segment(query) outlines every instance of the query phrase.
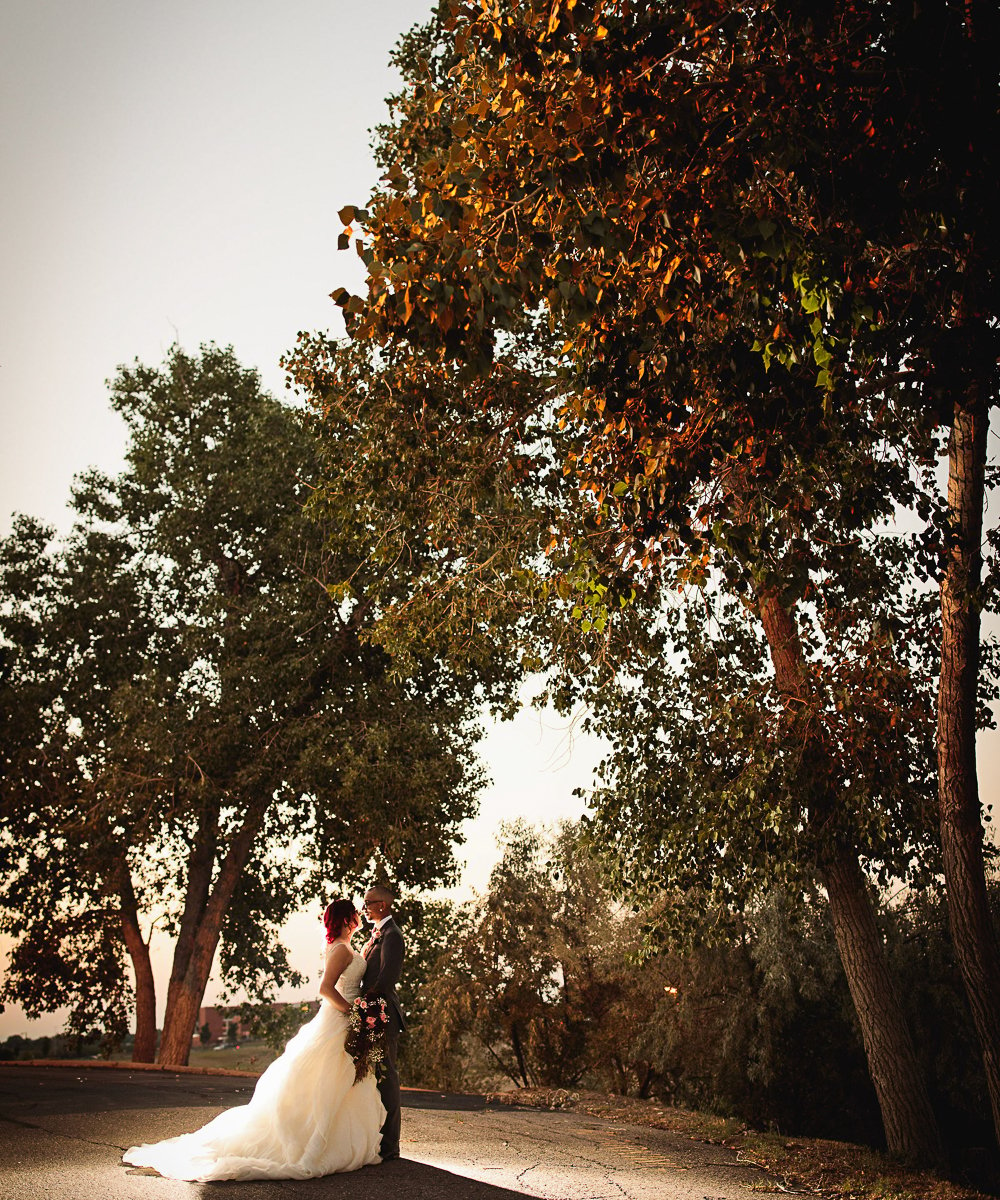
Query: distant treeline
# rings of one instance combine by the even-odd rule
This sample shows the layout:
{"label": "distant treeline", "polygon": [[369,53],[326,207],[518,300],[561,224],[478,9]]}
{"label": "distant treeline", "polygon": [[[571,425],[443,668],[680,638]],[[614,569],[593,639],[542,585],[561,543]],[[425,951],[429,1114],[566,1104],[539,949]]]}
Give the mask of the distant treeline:
{"label": "distant treeline", "polygon": [[107,1058],[116,1049],[126,1049],[130,1047],[133,1039],[130,1035],[118,1046],[111,1045],[106,1038],[96,1035],[89,1038],[66,1034],[33,1038],[13,1034],[0,1044],[0,1061],[22,1061],[47,1058],[62,1059],[97,1057]]}

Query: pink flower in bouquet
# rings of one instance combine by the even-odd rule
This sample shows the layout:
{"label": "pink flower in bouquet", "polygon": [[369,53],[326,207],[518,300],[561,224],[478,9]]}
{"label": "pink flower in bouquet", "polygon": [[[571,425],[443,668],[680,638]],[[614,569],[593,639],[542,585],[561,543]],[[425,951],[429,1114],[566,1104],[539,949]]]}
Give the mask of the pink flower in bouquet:
{"label": "pink flower in bouquet", "polygon": [[355,1067],[355,1080],[359,1081],[369,1074],[376,1065],[384,1061],[386,1038],[390,1025],[387,1005],[383,997],[358,997],[353,1003],[348,1018],[349,1028],[345,1042],[345,1048],[353,1060]]}

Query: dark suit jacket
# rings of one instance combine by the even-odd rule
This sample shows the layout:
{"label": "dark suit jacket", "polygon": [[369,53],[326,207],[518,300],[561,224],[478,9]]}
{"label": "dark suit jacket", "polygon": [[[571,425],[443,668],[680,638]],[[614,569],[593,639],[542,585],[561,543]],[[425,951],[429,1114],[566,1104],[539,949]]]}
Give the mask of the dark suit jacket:
{"label": "dark suit jacket", "polygon": [[362,994],[382,996],[387,1002],[391,1012],[396,1018],[398,1031],[406,1029],[406,1023],[394,988],[399,981],[405,950],[403,936],[391,917],[382,928],[382,934],[367,960],[366,969],[361,982]]}

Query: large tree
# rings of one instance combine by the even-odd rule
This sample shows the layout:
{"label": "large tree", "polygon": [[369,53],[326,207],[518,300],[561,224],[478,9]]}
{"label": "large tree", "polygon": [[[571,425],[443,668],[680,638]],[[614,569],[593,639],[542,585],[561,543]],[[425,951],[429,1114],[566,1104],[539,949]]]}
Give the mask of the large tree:
{"label": "large tree", "polygon": [[[592,497],[591,520],[607,534],[595,586],[614,589],[612,563],[648,576],[673,572],[679,543],[688,548],[686,576],[695,579],[718,550],[733,585],[748,595],[764,627],[791,737],[815,731],[807,716],[823,701],[803,649],[803,609],[829,540],[849,538],[915,495],[902,464],[928,471],[934,424],[952,427],[952,485],[939,528],[949,563],[943,586],[943,647],[939,704],[940,818],[954,930],[1000,1124],[1000,1067],[996,997],[1000,960],[987,916],[974,747],[978,556],[985,413],[996,392],[995,313],[996,81],[987,59],[994,13],[987,4],[832,3],[806,8],[775,3],[537,3],[442,4],[436,27],[401,48],[407,83],[381,142],[386,184],[364,209],[343,210],[346,225],[361,224],[358,250],[370,270],[367,299],[335,292],[356,338],[420,347],[426,356],[495,382],[481,406],[493,412],[494,442],[516,419],[502,387],[505,337],[544,305],[558,337],[567,386],[559,399],[539,388],[535,413],[547,412],[566,430],[565,468]],[[854,982],[878,972],[878,945],[855,849],[841,840],[827,849],[824,876],[845,931],[862,923],[872,955]],[[914,1153],[934,1142],[928,1108],[914,1121],[898,1089],[899,1113],[886,1115],[891,1145]],[[838,800],[833,788],[812,815],[823,826]],[[812,738],[815,778],[826,774],[822,739]],[[883,996],[866,1004],[877,1024]]]}
{"label": "large tree", "polygon": [[549,839],[520,821],[502,828],[498,844],[502,854],[483,893],[452,913],[450,938],[440,950],[422,990],[423,1021],[418,1034],[425,1067],[433,1076],[458,1073],[462,1084],[476,1086],[499,1071],[518,1086],[577,1086],[602,1058],[601,1040],[620,990],[621,977],[631,970],[622,959],[626,909],[614,901],[599,859],[589,851],[580,826],[564,825]]}
{"label": "large tree", "polygon": [[[439,664],[411,658],[408,672],[393,671],[388,654],[362,637],[373,611],[356,568],[357,546],[302,512],[317,475],[316,446],[303,415],[262,393],[256,372],[241,367],[230,351],[207,346],[195,357],[173,348],[162,368],[122,367],[112,384],[112,402],[130,430],[125,471],[115,479],[88,472],[74,488],[75,525],[64,540],[22,517],[1,549],[3,674],[0,701],[10,722],[3,746],[0,923],[17,940],[4,994],[36,1012],[71,1003],[76,1026],[121,1029],[130,992],[124,972],[126,951],[135,974],[136,1060],[153,1059],[156,1011],[148,944],[156,926],[176,937],[159,1058],[166,1064],[186,1063],[203,994],[218,950],[225,982],[265,999],[290,972],[276,932],[289,913],[381,872],[404,886],[431,886],[452,880],[458,825],[473,812],[478,781],[469,695]],[[350,601],[332,595],[326,579],[353,575],[358,588]]]}

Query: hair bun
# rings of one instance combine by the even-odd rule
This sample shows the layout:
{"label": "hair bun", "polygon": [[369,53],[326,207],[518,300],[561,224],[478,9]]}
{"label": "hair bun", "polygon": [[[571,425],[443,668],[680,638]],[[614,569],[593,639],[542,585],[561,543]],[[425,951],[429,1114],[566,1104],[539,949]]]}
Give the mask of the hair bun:
{"label": "hair bun", "polygon": [[340,937],[345,928],[352,919],[357,917],[357,911],[352,901],[344,897],[333,901],[327,907],[324,913],[323,920],[325,926],[327,942],[332,943]]}

